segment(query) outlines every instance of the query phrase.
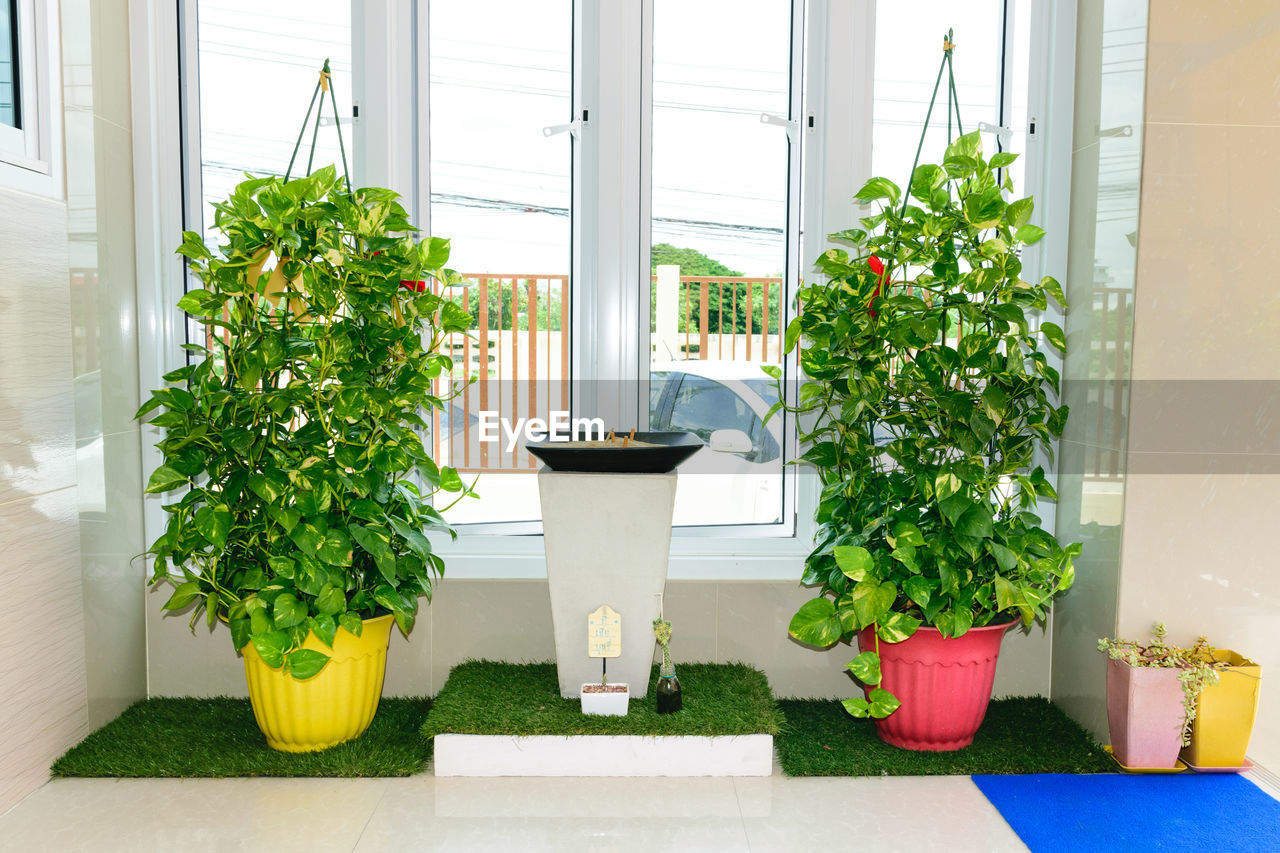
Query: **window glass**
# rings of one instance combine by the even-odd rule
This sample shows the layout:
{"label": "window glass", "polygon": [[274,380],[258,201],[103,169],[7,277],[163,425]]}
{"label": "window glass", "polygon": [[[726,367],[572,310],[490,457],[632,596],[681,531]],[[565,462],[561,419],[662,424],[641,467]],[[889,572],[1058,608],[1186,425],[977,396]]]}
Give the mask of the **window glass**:
{"label": "window glass", "polygon": [[[213,222],[211,203],[225,199],[247,171],[256,174],[284,174],[302,127],[322,66],[328,58],[348,164],[353,163],[351,116],[351,4],[346,0],[277,0],[269,4],[254,0],[200,0],[196,4],[199,51],[200,162],[203,203],[201,213],[206,230]],[[342,164],[331,104],[326,96],[322,123],[318,133],[313,169],[334,163],[341,174]],[[292,175],[306,174],[314,124],[308,127]]]}
{"label": "window glass", "polygon": [[[762,364],[781,364],[782,333],[788,315],[785,302],[789,157],[791,153],[785,128],[761,122],[764,112],[785,119],[789,111],[791,55],[791,4],[772,0],[707,0],[694,4],[668,0],[654,0],[652,83],[651,358],[651,391],[660,374],[685,374],[664,428],[693,431],[706,441],[714,430],[741,430],[758,445],[761,437],[760,417],[770,404],[757,386],[772,383],[762,374]],[[703,449],[680,470],[675,525],[778,523],[782,520],[783,466],[776,452],[767,464],[751,461],[761,455]],[[785,420],[776,417],[769,426],[780,430]]]}
{"label": "window glass", "polygon": [[20,67],[18,53],[18,21],[16,0],[0,0],[0,124],[16,128],[22,128],[18,74]]}
{"label": "window glass", "polygon": [[[962,126],[966,133],[977,129],[979,122],[1000,125],[1000,98],[1003,67],[1001,46],[1005,0],[971,0],[959,7],[953,0],[914,0],[908,3],[879,3],[876,9],[875,62],[872,174],[889,178],[903,188],[907,184],[942,57],[943,37],[949,24],[954,30],[953,66],[959,102],[959,123],[952,119],[952,139]],[[944,72],[921,155],[921,163],[940,163],[948,139],[947,76]],[[983,134],[983,144],[988,156],[996,150],[994,134]],[[949,22],[945,25],[922,26],[922,22]]]}
{"label": "window glass", "polygon": [[493,442],[480,421],[483,413],[515,428],[525,418],[549,419],[553,411],[569,411],[569,310],[571,254],[570,208],[572,155],[570,134],[544,136],[542,128],[569,121],[572,105],[572,3],[568,0],[534,3],[521,0],[431,0],[429,8],[430,226],[432,233],[452,240],[450,266],[466,279],[447,294],[472,313],[472,331],[447,342],[455,361],[454,383],[475,379],[452,403],[448,430],[435,429],[434,457],[461,470],[468,481],[478,477],[479,500],[466,500],[444,513],[454,523],[536,521],[539,517],[535,459],[511,441],[503,430]]}

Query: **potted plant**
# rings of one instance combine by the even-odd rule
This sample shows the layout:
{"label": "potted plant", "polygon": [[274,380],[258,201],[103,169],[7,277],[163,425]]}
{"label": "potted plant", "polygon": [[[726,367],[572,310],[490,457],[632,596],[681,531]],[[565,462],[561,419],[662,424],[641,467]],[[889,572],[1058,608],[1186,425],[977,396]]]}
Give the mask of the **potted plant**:
{"label": "potted plant", "polygon": [[1233,650],[1213,647],[1202,636],[1193,649],[1197,658],[1212,665],[1218,680],[1209,680],[1199,694],[1188,742],[1181,751],[1182,759],[1195,769],[1247,768],[1246,755],[1257,710],[1261,678],[1261,666]]}
{"label": "potted plant", "polygon": [[456,470],[435,465],[416,430],[426,428],[422,409],[444,405],[432,382],[449,374],[451,358],[440,349],[443,335],[467,329],[470,316],[419,281],[431,277],[449,279],[447,239],[418,240],[394,192],[373,188],[350,191],[329,166],[290,182],[274,176],[245,180],[216,209],[215,226],[225,242],[215,250],[189,231],[180,249],[202,287],[187,292],[177,304],[207,330],[206,342],[186,344],[194,359],[163,377],[169,385],[154,392],[136,414],[163,430],[163,464],[149,476],[147,493],[175,493],[164,532],[153,542],[154,582],[175,585],[165,610],[191,609],[191,621],[227,622],[234,648],[243,654],[254,713],[272,748],[293,751],[319,750],[361,734],[378,706],[391,621],[408,634],[419,605],[444,567],[423,530],[452,531],[429,501],[436,490],[469,495]]}
{"label": "potted plant", "polygon": [[1205,647],[1203,638],[1190,650],[1168,644],[1166,627],[1158,622],[1152,629],[1153,640],[1148,646],[1131,640],[1102,638],[1098,644],[1098,649],[1108,655],[1107,684],[1107,704],[1109,731],[1113,756],[1122,766],[1135,769],[1166,769],[1176,766],[1180,749],[1189,743],[1201,691],[1208,684],[1218,682],[1214,664],[1202,654]]}
{"label": "potted plant", "polygon": [[629,684],[625,683],[610,684],[605,676],[599,683],[591,682],[582,684],[580,689],[581,713],[589,715],[626,716],[629,708]]}
{"label": "potted plant", "polygon": [[1038,499],[1057,497],[1035,455],[1053,456],[1052,440],[1061,435],[1068,407],[1054,405],[1060,378],[1044,350],[1044,343],[1065,352],[1064,333],[1052,322],[1032,323],[1031,314],[1065,298],[1056,280],[1023,281],[1019,250],[1045,235],[1031,220],[1032,198],[1005,201],[1010,179],[998,177],[1017,155],[1002,152],[985,158],[977,132],[952,142],[942,163],[914,168],[907,195],[886,178],[871,178],[855,197],[863,203],[879,202],[879,211],[832,237],[852,243],[855,251],[829,250],[816,261],[826,278],[800,288],[798,316],[787,326],[786,351],[797,349],[805,378],[794,407],[808,449],[799,460],[815,467],[821,482],[816,545],[806,560],[802,583],[818,587],[818,596],[801,607],[790,623],[790,636],[820,648],[857,635],[861,652],[848,666],[865,685],[865,696],[844,701],[852,716],[876,718],[881,739],[904,748],[946,750],[968,745],[986,713],[1002,635],[1019,620],[1027,626],[1045,617],[1052,598],[1072,585],[1078,545],[1061,546],[1035,513]]}

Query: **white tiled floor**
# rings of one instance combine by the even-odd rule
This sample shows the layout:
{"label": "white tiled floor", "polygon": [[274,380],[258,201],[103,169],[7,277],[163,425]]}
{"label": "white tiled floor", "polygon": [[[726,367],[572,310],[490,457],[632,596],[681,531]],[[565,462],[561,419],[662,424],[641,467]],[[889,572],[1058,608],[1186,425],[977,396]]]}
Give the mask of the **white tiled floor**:
{"label": "white tiled floor", "polygon": [[787,851],[817,849],[992,851],[1026,850],[1014,833],[967,777],[919,777],[786,779],[776,774],[770,778],[601,779],[438,778],[427,774],[405,779],[54,780],[0,818],[0,851],[272,851],[480,851],[523,853],[527,851]]}

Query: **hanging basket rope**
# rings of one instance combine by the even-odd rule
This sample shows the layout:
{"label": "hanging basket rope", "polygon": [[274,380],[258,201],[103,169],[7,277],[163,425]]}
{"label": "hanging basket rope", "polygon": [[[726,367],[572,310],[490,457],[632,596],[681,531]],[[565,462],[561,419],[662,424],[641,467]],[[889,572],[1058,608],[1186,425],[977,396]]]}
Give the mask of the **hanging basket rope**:
{"label": "hanging basket rope", "polygon": [[333,90],[329,59],[327,57],[320,71],[316,85],[285,173],[285,181],[289,180],[313,111],[315,112],[310,149],[307,162],[307,174],[311,173],[313,166],[318,137],[318,132],[324,107],[323,93],[328,93],[340,150],[344,176],[347,191],[351,193],[351,186],[340,119]]}

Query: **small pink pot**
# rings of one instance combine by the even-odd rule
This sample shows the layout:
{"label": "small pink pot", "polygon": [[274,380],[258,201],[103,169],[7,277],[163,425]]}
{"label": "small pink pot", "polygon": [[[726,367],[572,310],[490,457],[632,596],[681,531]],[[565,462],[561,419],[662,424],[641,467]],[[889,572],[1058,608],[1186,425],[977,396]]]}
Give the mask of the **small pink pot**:
{"label": "small pink pot", "polygon": [[[943,637],[936,628],[921,626],[911,637],[899,643],[879,642],[882,678],[880,686],[898,698],[902,705],[886,718],[875,721],[880,738],[887,743],[906,749],[926,751],[951,751],[970,745],[985,716],[989,702],[1003,636],[1016,622],[973,628],[958,638]],[[876,651],[874,628],[869,627],[858,633],[859,648],[863,651]]]}
{"label": "small pink pot", "polygon": [[1183,688],[1178,679],[1179,669],[1163,667],[1133,667],[1121,660],[1109,659],[1107,663],[1107,705],[1109,730],[1113,754],[1118,762],[1128,768],[1162,769],[1175,767],[1182,744],[1182,732],[1184,723]]}

